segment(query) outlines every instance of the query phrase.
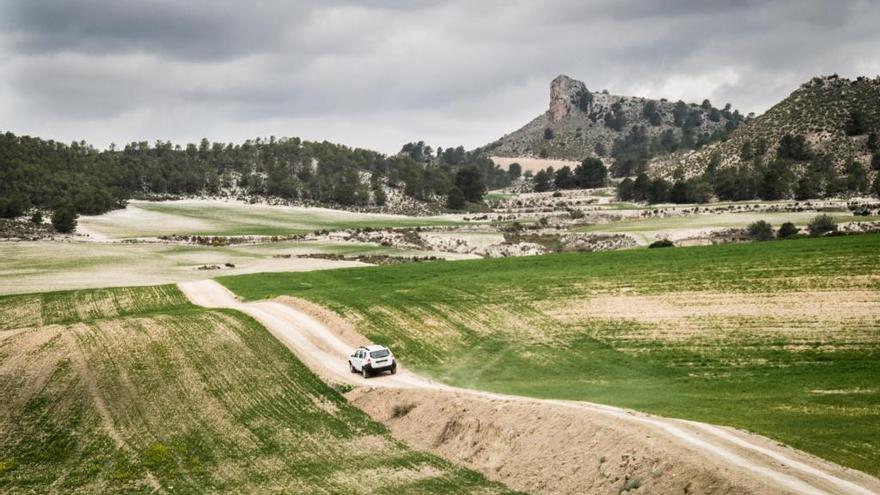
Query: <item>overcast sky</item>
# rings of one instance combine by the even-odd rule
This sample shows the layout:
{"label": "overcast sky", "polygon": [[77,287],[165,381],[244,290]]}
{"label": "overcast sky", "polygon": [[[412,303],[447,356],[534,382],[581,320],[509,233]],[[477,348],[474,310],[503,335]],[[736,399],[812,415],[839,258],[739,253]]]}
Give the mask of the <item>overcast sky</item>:
{"label": "overcast sky", "polygon": [[814,75],[835,73],[849,77],[880,74],[880,1],[625,0],[457,1],[386,0],[344,1],[120,0],[0,0],[0,129],[67,141],[84,139],[100,147],[139,140],[193,142],[204,136],[214,141],[238,141],[257,136],[298,136],[395,153],[403,142],[422,139],[435,146],[479,146],[517,128],[547,109],[549,80],[561,73],[584,81],[591,90],[609,89],[612,93],[694,101],[709,98],[718,106],[729,101],[744,113],[760,113]]}

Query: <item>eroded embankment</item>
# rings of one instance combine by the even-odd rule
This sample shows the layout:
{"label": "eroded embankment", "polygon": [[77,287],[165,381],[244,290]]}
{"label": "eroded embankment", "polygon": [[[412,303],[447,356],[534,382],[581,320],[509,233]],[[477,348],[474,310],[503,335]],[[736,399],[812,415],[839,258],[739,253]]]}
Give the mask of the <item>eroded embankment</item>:
{"label": "eroded embankment", "polygon": [[702,494],[785,493],[736,472],[698,452],[670,442],[666,436],[646,427],[568,407],[530,402],[517,402],[443,391],[430,391],[414,389],[358,388],[348,393],[349,400],[376,420],[386,424],[395,436],[418,449],[431,452],[479,471],[513,489],[539,494],[582,493],[615,495],[628,491],[640,493],[698,493]]}

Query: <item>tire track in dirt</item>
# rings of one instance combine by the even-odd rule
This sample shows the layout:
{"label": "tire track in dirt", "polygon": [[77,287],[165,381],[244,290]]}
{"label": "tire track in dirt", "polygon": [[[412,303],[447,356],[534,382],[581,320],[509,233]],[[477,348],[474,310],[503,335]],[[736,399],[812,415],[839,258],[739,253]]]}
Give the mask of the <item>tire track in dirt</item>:
{"label": "tire track in dirt", "polygon": [[[863,473],[840,466],[779,444],[769,439],[730,428],[696,422],[660,417],[620,408],[587,402],[537,399],[457,388],[435,382],[401,368],[396,375],[368,380],[349,372],[347,358],[356,345],[342,339],[337,332],[317,319],[290,305],[275,301],[245,303],[217,282],[206,280],[179,284],[180,288],[194,304],[212,308],[230,308],[246,313],[261,323],[311,369],[325,380],[366,387],[416,390],[420,389],[430,393],[443,392],[515,404],[542,405],[550,412],[555,409],[576,410],[583,414],[583,421],[589,422],[591,418],[614,419],[614,427],[622,430],[647,428],[669,441],[678,455],[684,450],[696,456],[689,462],[719,467],[733,479],[740,479],[744,486],[758,487],[753,493],[838,494],[868,495],[880,493],[880,481]],[[561,445],[561,449],[578,447]]]}

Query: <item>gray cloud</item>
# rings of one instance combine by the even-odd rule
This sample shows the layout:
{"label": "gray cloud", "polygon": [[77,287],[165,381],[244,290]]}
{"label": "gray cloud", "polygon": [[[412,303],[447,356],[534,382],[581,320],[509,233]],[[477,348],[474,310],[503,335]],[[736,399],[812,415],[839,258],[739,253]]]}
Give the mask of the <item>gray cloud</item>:
{"label": "gray cloud", "polygon": [[436,145],[479,146],[523,124],[546,108],[548,81],[561,72],[582,80],[592,89],[673,99],[727,101],[743,111],[761,112],[815,74],[836,72],[850,76],[880,72],[880,6],[870,1],[794,1],[729,0],[711,1],[566,0],[404,1],[218,1],[0,0],[0,121],[11,131],[67,140],[84,138],[99,145],[145,139],[197,140],[201,137],[237,141],[256,135],[296,135],[391,151],[407,140],[424,139]]}

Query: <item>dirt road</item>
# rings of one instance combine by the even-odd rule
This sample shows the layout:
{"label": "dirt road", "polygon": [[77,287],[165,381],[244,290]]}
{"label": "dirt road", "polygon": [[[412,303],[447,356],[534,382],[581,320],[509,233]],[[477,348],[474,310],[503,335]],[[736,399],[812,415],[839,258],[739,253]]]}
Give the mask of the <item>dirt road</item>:
{"label": "dirt road", "polygon": [[[394,389],[404,393],[411,404],[420,393],[437,403],[446,396],[455,397],[459,408],[481,410],[481,415],[463,418],[458,414],[458,422],[476,421],[477,431],[492,425],[491,411],[498,411],[500,424],[526,409],[539,412],[541,420],[506,424],[506,430],[514,430],[513,438],[537,431],[541,438],[551,438],[555,431],[541,431],[541,422],[552,425],[552,418],[563,418],[566,430],[581,423],[585,428],[600,424],[610,442],[630,442],[633,449],[642,449],[647,457],[674,459],[666,484],[675,475],[697,479],[707,473],[713,481],[704,489],[727,493],[880,494],[880,480],[778,444],[769,439],[730,428],[655,416],[619,408],[586,402],[543,400],[456,388],[441,384],[402,369],[395,375],[365,379],[349,371],[347,359],[356,345],[358,337],[327,324],[306,312],[277,300],[243,303],[219,283],[207,280],[178,284],[194,304],[214,308],[232,308],[253,316],[314,371],[327,380],[378,389],[382,398],[371,401],[360,393],[355,396],[354,402],[379,419],[392,423],[390,428],[409,442],[447,456],[508,484],[512,488],[551,494],[566,489],[558,472],[544,469],[548,459],[529,453],[535,461],[523,462],[518,476],[505,477],[497,466],[497,459],[481,461],[479,455],[463,456],[459,448],[446,453],[438,441],[424,442],[427,428],[406,428],[404,415],[397,410],[390,412]],[[561,438],[541,453],[548,458],[567,458],[588,447]],[[611,485],[625,487],[629,479],[610,480]],[[642,490],[638,493],[661,493],[678,484],[659,491]],[[503,455],[518,456],[516,450],[512,448]],[[447,435],[450,425],[447,421],[441,434]],[[651,448],[645,452],[641,442],[649,444]],[[585,471],[579,476],[593,476]]]}

